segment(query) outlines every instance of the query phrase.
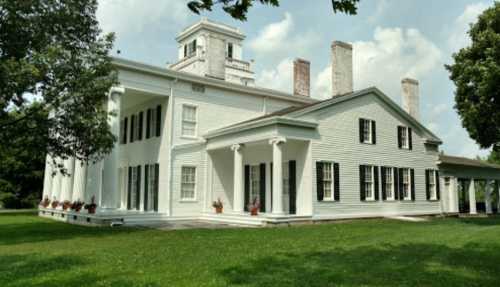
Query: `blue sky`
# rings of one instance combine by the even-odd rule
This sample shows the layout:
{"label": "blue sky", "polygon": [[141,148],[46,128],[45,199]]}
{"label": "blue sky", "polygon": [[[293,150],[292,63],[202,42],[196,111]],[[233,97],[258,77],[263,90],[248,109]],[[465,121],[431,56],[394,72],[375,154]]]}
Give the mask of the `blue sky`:
{"label": "blue sky", "polygon": [[[405,77],[417,78],[420,83],[421,121],[444,141],[442,148],[445,153],[472,157],[489,153],[479,148],[462,127],[458,116],[454,110],[454,87],[443,65],[451,62],[451,54],[469,43],[467,35],[468,24],[474,21],[483,10],[493,5],[493,1],[445,0],[436,1],[398,0],[361,0],[356,17],[333,13],[330,0],[301,1],[297,0],[282,0],[279,9],[257,5],[250,10],[247,23],[233,20],[219,9],[201,16],[238,27],[247,35],[243,53],[245,60],[254,59],[257,85],[292,92],[292,60],[299,56],[311,61],[312,97],[325,99],[330,93],[330,44],[334,39],[352,43],[354,47],[354,89],[376,86],[400,104],[400,80]],[[115,51],[119,49],[122,57],[163,67],[177,60],[177,45],[174,38],[181,29],[199,20],[200,16],[191,13],[186,7],[186,0],[99,0],[98,18],[104,32],[114,31],[117,35]]]}

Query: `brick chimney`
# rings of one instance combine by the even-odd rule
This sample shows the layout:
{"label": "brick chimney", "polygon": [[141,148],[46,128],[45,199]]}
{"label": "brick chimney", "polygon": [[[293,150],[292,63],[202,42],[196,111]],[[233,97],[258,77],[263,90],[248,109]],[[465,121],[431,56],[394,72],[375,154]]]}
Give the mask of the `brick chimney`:
{"label": "brick chimney", "polygon": [[294,95],[306,97],[310,97],[310,62],[306,60],[297,58],[293,63],[294,69]]}
{"label": "brick chimney", "polygon": [[352,46],[351,44],[339,41],[334,41],[331,46],[332,60],[332,95],[333,97],[353,92],[353,67]]}
{"label": "brick chimney", "polygon": [[401,81],[402,87],[402,106],[404,110],[417,120],[420,120],[419,113],[420,115],[419,108],[419,83],[416,79],[405,78]]}

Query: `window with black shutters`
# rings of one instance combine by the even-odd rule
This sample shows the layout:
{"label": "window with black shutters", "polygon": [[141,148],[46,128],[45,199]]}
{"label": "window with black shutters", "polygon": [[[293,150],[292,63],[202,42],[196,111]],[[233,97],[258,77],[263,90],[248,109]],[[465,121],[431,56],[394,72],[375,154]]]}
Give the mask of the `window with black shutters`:
{"label": "window with black shutters", "polygon": [[325,161],[321,161],[316,163],[317,181],[317,185],[318,201],[339,201],[340,197],[339,174],[339,164],[334,162]]}
{"label": "window with black shutters", "polygon": [[402,126],[398,126],[398,147],[401,149],[406,149],[411,150],[412,148],[412,129],[408,127]]}
{"label": "window with black shutters", "polygon": [[376,144],[376,122],[372,120],[360,118],[359,121],[359,133],[360,141],[361,143],[370,144]]}
{"label": "window with black shutters", "polygon": [[229,42],[228,41],[227,48],[227,58],[228,58],[232,59],[233,57],[233,43]]}
{"label": "window with black shutters", "polygon": [[360,174],[359,172],[360,178],[359,177],[360,185],[360,199],[363,201],[375,201],[379,200],[379,177],[378,166],[366,165],[360,165]]}
{"label": "window with black shutters", "polygon": [[394,168],[390,167],[381,167],[382,192],[382,194],[383,200],[392,201],[396,200],[395,191],[395,183]]}

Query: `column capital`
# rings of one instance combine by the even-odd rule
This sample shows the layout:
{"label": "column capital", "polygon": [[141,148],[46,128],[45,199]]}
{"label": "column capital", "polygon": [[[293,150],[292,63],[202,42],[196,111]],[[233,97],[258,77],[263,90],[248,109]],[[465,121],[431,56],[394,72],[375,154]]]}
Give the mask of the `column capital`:
{"label": "column capital", "polygon": [[269,144],[273,145],[275,144],[280,145],[278,144],[286,143],[286,141],[287,141],[285,137],[274,137],[269,140]]}
{"label": "column capital", "polygon": [[244,145],[242,144],[234,144],[230,147],[232,151],[238,151],[242,148],[243,148]]}
{"label": "column capital", "polygon": [[110,90],[110,94],[119,94],[121,95],[125,93],[125,88],[122,86],[112,86]]}

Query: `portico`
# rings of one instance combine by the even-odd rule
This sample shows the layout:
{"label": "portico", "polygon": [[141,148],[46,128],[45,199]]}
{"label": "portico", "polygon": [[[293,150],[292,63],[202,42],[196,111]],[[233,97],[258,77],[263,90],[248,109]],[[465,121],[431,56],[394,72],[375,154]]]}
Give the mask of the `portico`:
{"label": "portico", "polygon": [[[247,215],[249,211],[249,205],[259,203],[259,216],[272,217],[283,217],[299,215],[310,215],[312,211],[311,178],[310,169],[305,168],[311,166],[310,145],[311,140],[315,138],[315,123],[303,121],[294,121],[287,119],[280,119],[269,117],[257,123],[249,122],[214,131],[206,135],[207,143],[207,150],[212,164],[211,189],[207,191],[208,203],[220,199],[224,205],[224,213]],[[208,205],[206,210],[211,210]]]}

